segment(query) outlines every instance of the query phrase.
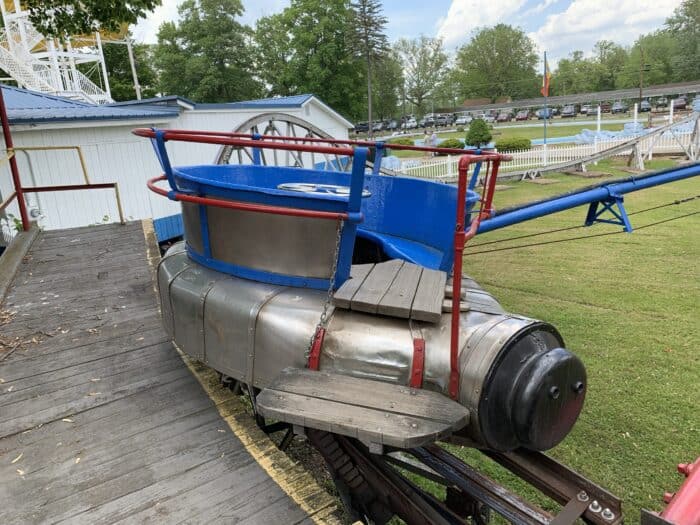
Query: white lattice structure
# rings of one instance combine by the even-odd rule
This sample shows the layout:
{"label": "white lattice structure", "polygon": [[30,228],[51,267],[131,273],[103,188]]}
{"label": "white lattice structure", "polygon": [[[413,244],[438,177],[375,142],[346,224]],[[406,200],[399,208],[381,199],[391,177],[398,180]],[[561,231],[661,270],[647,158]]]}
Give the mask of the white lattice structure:
{"label": "white lattice structure", "polygon": [[[101,104],[112,102],[99,33],[95,35],[94,45],[90,46],[81,38],[79,47],[74,48],[70,38],[64,44],[55,39],[46,38],[36,30],[29,20],[27,11],[21,9],[20,0],[0,0],[4,27],[0,29],[0,68],[15,80],[19,87],[54,95],[62,96],[90,103]],[[90,64],[102,81],[103,86],[98,86],[76,67],[80,64]]]}

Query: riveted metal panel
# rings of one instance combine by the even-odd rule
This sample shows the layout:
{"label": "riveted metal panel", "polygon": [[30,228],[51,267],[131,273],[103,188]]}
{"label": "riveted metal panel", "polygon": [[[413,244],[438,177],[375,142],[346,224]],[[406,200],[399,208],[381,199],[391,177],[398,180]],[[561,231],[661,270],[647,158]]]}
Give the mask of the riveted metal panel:
{"label": "riveted metal panel", "polygon": [[[218,281],[208,294],[204,314],[204,335],[206,343],[206,363],[221,372],[243,381],[251,381],[254,367],[254,356],[255,323],[260,309],[270,298],[284,288],[281,287],[227,276],[225,279]],[[277,359],[273,355],[271,360]]]}
{"label": "riveted metal panel", "polygon": [[185,249],[184,242],[180,242],[170,248],[164,257],[159,263],[157,275],[157,282],[160,301],[162,321],[167,334],[174,338],[174,331],[173,314],[171,306],[170,291],[170,285],[175,278],[191,264],[191,262],[184,251]]}
{"label": "riveted metal panel", "polygon": [[413,339],[409,326],[409,320],[379,316],[357,312],[337,309],[326,333],[321,361],[321,369],[362,378],[373,379],[406,385],[408,384],[413,351]]}
{"label": "riveted metal panel", "polygon": [[[254,386],[265,387],[274,380],[283,368],[289,367],[306,368],[306,353],[322,312],[326,294],[315,290],[295,288],[287,288],[267,302],[258,315],[255,334],[255,359]],[[327,348],[325,341],[322,356],[322,367]]]}
{"label": "riveted metal panel", "polygon": [[183,221],[184,237],[188,244],[198,253],[203,254],[203,245],[201,231],[201,227],[199,205],[191,203],[182,202],[182,217]]}
{"label": "riveted metal panel", "polygon": [[171,305],[173,310],[173,318],[174,338],[179,347],[189,355],[203,361],[205,357],[204,326],[203,320],[204,314],[204,305],[208,294],[213,285],[219,280],[227,278],[224,274],[212,271],[191,262],[188,268],[180,273],[173,281],[170,286]]}
{"label": "riveted metal panel", "polygon": [[337,228],[337,221],[298,217],[284,216],[218,208],[207,207],[212,257],[222,262],[269,272],[315,278],[329,278],[333,260]]}

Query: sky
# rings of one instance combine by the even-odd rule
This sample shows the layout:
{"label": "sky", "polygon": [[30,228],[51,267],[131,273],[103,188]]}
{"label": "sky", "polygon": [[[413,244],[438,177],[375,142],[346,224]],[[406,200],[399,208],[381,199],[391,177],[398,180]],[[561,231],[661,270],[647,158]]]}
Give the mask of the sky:
{"label": "sky", "polygon": [[[682,0],[613,0],[612,5],[610,0],[383,0],[384,15],[388,18],[387,35],[392,42],[404,37],[414,38],[420,35],[443,38],[446,50],[453,51],[466,42],[477,28],[503,23],[520,27],[534,40],[540,54],[546,50],[551,65],[578,49],[589,55],[597,40],[605,39],[630,46],[640,34],[650,32],[662,26],[665,20]],[[183,0],[163,0],[162,5],[146,19],[139,21],[134,30],[135,40],[155,43],[158,26],[164,21],[177,19],[177,6]],[[258,18],[281,11],[289,4],[289,0],[242,0],[246,11],[241,22],[253,26]]]}

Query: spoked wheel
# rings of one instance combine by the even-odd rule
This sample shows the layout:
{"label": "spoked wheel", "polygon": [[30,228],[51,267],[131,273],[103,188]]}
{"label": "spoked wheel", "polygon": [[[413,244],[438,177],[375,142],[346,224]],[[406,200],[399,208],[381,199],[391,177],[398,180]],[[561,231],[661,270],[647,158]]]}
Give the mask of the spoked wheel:
{"label": "spoked wheel", "polygon": [[[303,145],[303,138],[315,138],[332,139],[330,135],[314,125],[300,118],[282,113],[265,113],[252,118],[240,125],[234,132],[292,138],[291,142]],[[260,164],[268,166],[274,166],[308,168],[313,168],[322,165],[323,169],[335,171],[348,171],[351,165],[347,158],[337,155],[261,149],[256,152],[260,157]],[[215,160],[215,164],[254,164],[255,154],[250,147],[223,146],[218,153]]]}
{"label": "spoked wheel", "polygon": [[[214,160],[215,164],[255,164],[257,155],[260,164],[267,166],[294,167],[335,171],[349,172],[352,165],[351,159],[345,156],[325,153],[306,153],[295,151],[282,151],[266,149],[258,149],[254,152],[252,147],[227,146],[221,147]],[[334,139],[329,134],[307,121],[292,115],[281,113],[264,113],[247,120],[235,129],[233,133],[256,134],[277,137],[288,137],[287,143],[303,144],[305,138]],[[381,168],[380,173],[394,176],[398,174],[390,169]],[[368,161],[368,167],[373,167],[372,163]],[[326,145],[332,146],[332,142]]]}

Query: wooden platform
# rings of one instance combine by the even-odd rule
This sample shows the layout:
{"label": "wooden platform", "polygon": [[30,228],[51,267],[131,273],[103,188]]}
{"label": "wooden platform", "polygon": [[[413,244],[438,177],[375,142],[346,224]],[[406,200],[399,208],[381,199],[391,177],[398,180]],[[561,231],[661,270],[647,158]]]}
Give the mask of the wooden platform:
{"label": "wooden platform", "polygon": [[[279,463],[273,446],[251,447],[251,442],[268,438],[240,438],[233,432],[248,416],[231,416],[233,424],[221,416],[232,412],[239,400],[222,393],[214,402],[173,347],[161,327],[142,224],[109,225],[39,234],[23,261],[0,311],[0,523],[177,523],[328,523],[328,497],[302,474],[295,472],[310,497],[322,503],[314,510],[271,478],[266,463]],[[254,458],[251,451],[264,449],[270,457]]]}
{"label": "wooden platform", "polygon": [[258,408],[264,416],[296,425],[332,432],[356,438],[370,445],[384,445],[401,448],[410,448],[424,445],[446,437],[469,422],[469,411],[463,406],[436,392],[320,371],[293,369],[285,369],[270,386],[262,390],[257,399]]}
{"label": "wooden platform", "polygon": [[394,259],[383,263],[373,264],[353,265],[351,269],[351,277],[334,293],[333,304],[338,307],[361,312],[407,318],[435,323],[439,321],[442,315],[447,277],[445,272],[429,269],[401,260]]}

